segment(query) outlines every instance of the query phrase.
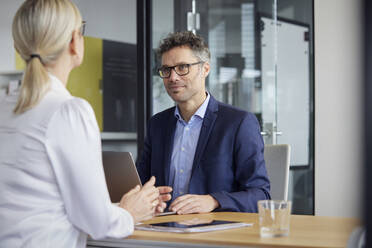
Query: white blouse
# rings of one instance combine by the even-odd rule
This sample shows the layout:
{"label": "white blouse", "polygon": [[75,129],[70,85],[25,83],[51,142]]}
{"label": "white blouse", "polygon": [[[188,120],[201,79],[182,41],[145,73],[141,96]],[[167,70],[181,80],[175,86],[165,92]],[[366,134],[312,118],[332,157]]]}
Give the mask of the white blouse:
{"label": "white blouse", "polygon": [[91,107],[85,100],[73,97],[56,77],[50,74],[51,89],[37,106],[19,115],[12,114],[17,100],[17,95],[10,96],[0,99],[0,247],[85,247],[87,234],[96,240],[108,237],[115,238],[121,238],[130,235],[134,230],[133,218],[127,211],[111,203],[106,185],[102,164],[100,135],[95,116]]}

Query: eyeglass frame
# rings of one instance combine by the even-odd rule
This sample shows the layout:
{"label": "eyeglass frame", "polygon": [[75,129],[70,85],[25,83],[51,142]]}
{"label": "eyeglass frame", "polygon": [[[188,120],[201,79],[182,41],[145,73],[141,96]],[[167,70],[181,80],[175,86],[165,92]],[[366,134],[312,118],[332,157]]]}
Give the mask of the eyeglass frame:
{"label": "eyeglass frame", "polygon": [[[184,76],[188,74],[189,74],[190,70],[190,66],[194,65],[201,64],[205,63],[205,61],[199,61],[194,63],[180,64],[173,66],[162,67],[158,68],[158,73],[160,77],[164,79],[165,78],[169,78],[171,75],[172,68],[178,76]],[[187,73],[183,74],[179,74],[175,68],[181,66],[187,66]],[[161,71],[164,69],[169,69],[169,75],[165,77],[161,76]]]}
{"label": "eyeglass frame", "polygon": [[81,35],[84,36],[85,35],[85,31],[87,22],[86,21],[82,21],[82,24],[79,31],[80,31]]}

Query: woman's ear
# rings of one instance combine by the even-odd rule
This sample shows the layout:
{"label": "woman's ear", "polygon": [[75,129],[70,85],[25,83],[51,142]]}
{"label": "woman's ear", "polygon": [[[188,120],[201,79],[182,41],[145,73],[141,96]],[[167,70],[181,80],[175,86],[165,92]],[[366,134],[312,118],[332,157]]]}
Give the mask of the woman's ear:
{"label": "woman's ear", "polygon": [[75,30],[72,34],[72,38],[69,45],[69,54],[70,54],[73,66],[74,67],[78,66],[82,63],[84,54],[84,39],[80,32]]}
{"label": "woman's ear", "polygon": [[78,39],[80,38],[79,35],[80,35],[75,29],[72,33],[72,38],[69,45],[69,51],[72,56],[78,54]]}

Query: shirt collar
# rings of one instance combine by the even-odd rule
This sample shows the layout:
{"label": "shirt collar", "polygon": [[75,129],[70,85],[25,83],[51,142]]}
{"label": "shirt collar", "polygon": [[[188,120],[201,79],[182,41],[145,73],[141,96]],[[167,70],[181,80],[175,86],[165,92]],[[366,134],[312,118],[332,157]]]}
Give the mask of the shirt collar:
{"label": "shirt collar", "polygon": [[[191,120],[193,116],[198,116],[202,119],[204,118],[208,105],[210,98],[210,94],[207,92],[206,91],[207,97],[203,103],[197,110],[191,118],[190,120]],[[183,120],[182,116],[180,114],[178,106],[176,106],[174,114],[177,119],[179,120]]]}

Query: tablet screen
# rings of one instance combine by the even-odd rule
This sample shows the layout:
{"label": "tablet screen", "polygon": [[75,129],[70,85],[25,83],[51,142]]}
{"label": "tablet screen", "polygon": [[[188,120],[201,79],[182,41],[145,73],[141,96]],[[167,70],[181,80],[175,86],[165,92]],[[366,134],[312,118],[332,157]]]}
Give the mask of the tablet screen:
{"label": "tablet screen", "polygon": [[185,222],[168,222],[162,223],[150,224],[150,225],[155,227],[156,226],[168,227],[187,228],[204,227],[208,226],[217,225],[227,224],[238,223],[233,221],[227,221],[215,220],[213,221],[206,221],[202,223],[193,223],[193,221],[189,222],[183,221]]}
{"label": "tablet screen", "polygon": [[252,226],[252,223],[247,223],[232,221],[215,220],[211,219],[206,219],[192,218],[194,219],[182,220],[184,221],[170,222],[159,223],[149,224],[140,224],[135,226],[135,229],[140,230],[154,231],[165,232],[187,233],[200,232],[205,232],[222,230],[234,228],[239,228],[243,227]]}

